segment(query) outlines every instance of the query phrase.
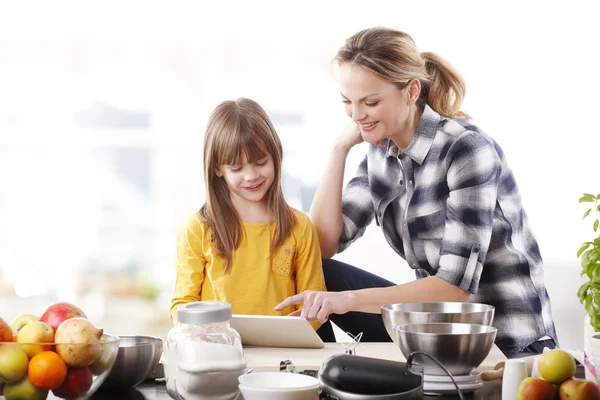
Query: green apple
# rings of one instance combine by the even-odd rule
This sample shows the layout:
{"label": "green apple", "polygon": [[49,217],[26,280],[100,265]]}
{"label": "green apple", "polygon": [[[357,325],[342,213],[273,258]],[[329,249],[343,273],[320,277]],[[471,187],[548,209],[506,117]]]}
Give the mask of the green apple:
{"label": "green apple", "polygon": [[19,381],[12,383],[6,384],[4,388],[4,396],[6,400],[45,400],[48,395],[48,391],[43,390],[39,389],[32,385],[27,376],[23,376]]}
{"label": "green apple", "polygon": [[[50,344],[54,342],[54,330],[49,324],[39,321],[31,322],[23,327],[18,334],[17,342],[22,343],[25,351],[30,359],[37,354],[43,351],[47,351],[52,350],[53,346]],[[47,346],[41,343],[49,343]]]}
{"label": "green apple", "polygon": [[[113,364],[119,349],[118,348],[114,349],[112,345],[102,345],[102,352],[98,359],[90,365],[91,370],[95,375],[99,375],[106,370],[110,368]],[[102,338],[101,342],[105,341]]]}
{"label": "green apple", "polygon": [[564,381],[575,376],[576,370],[576,365],[575,360],[571,354],[561,349],[555,349],[544,353],[540,357],[538,363],[538,367],[541,377],[545,380],[554,384],[560,385]]}
{"label": "green apple", "polygon": [[33,314],[21,314],[14,318],[10,325],[11,330],[13,335],[14,341],[16,341],[19,332],[23,327],[31,322],[34,322],[39,320],[37,316]]}
{"label": "green apple", "polygon": [[25,352],[21,347],[21,345],[16,343],[5,343],[0,346],[0,382],[7,383],[11,383],[17,381],[27,372],[28,360],[27,354]]}

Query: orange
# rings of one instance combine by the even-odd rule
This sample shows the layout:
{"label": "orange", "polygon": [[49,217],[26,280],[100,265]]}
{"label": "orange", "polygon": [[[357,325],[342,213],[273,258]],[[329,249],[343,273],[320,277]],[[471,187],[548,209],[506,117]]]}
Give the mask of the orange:
{"label": "orange", "polygon": [[40,389],[45,390],[52,390],[58,388],[65,381],[67,374],[67,366],[63,359],[56,353],[52,351],[44,351],[34,356],[29,362],[28,369],[28,377],[31,384]]}

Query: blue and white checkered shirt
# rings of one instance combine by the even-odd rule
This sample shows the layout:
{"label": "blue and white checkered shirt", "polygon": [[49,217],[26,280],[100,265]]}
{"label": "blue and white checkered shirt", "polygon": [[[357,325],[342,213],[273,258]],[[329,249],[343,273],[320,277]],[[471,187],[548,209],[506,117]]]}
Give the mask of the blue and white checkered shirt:
{"label": "blue and white checkered shirt", "polygon": [[340,252],[362,236],[373,217],[382,230],[389,244],[416,272],[417,278],[435,275],[471,293],[470,301],[495,306],[494,326],[498,329],[496,344],[506,353],[520,352],[530,344],[547,335],[558,343],[552,318],[550,300],[544,284],[542,259],[523,207],[514,177],[498,144],[469,121],[442,117],[426,105],[410,145],[401,152],[390,139],[383,148],[371,145],[355,176],[348,184],[343,193],[343,230],[340,240]]}

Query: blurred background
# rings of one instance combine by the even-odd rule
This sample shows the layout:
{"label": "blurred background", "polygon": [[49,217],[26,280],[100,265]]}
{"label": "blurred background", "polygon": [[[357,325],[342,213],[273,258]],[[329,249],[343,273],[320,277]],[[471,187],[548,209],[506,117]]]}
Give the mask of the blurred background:
{"label": "blurred background", "polygon": [[[563,347],[581,348],[583,309],[577,302],[576,291],[581,281],[576,253],[580,243],[593,237],[590,221],[582,222],[578,197],[584,192],[600,193],[600,181],[597,175],[600,132],[593,119],[598,107],[600,61],[596,49],[600,34],[595,3],[580,1],[564,3],[529,2],[425,1],[369,1],[317,2],[223,1],[217,5],[194,2],[104,2],[0,3],[0,315],[8,321],[21,312],[40,313],[46,304],[60,299],[78,304],[97,325],[112,333],[144,333],[165,337],[171,326],[168,310],[173,289],[176,234],[188,217],[203,204],[202,143],[207,116],[220,101],[243,96],[260,102],[272,118],[284,145],[284,191],[289,203],[307,213],[332,143],[346,122],[331,59],[346,38],[362,28],[383,25],[411,33],[421,51],[433,51],[448,59],[464,75],[468,91],[463,109],[502,145],[516,176],[526,209],[546,262],[546,276]],[[374,226],[347,251],[335,257],[401,283],[412,279],[415,274],[386,244],[380,231]],[[366,149],[364,145],[352,149],[344,179],[350,180]]]}

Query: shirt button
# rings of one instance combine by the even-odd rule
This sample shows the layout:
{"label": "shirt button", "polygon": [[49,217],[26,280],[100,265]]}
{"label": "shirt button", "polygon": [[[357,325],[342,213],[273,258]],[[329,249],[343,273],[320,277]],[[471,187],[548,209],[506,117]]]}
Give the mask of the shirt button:
{"label": "shirt button", "polygon": [[415,263],[413,263],[412,266],[413,268],[417,268],[419,266]]}
{"label": "shirt button", "polygon": [[409,185],[413,185],[413,181],[411,180],[409,180]]}
{"label": "shirt button", "polygon": [[400,180],[400,185],[403,185],[404,183],[404,181],[402,180]]}

